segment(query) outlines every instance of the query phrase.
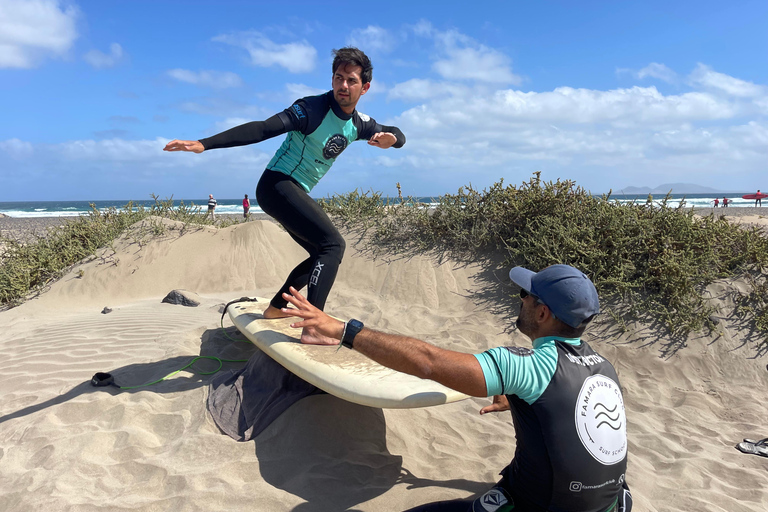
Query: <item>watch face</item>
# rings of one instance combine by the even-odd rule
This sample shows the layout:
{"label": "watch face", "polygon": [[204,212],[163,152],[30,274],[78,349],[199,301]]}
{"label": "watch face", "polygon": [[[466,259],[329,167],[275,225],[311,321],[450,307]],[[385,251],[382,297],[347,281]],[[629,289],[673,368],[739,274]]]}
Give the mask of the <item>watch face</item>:
{"label": "watch face", "polygon": [[363,323],[358,320],[353,319],[348,321],[346,327],[342,341],[342,345],[353,348],[353,341],[355,337],[360,331],[363,327]]}

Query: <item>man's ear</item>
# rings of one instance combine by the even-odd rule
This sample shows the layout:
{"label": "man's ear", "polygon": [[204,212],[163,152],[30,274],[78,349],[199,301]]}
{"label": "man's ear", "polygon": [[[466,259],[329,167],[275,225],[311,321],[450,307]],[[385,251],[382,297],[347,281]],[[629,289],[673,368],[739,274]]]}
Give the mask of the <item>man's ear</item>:
{"label": "man's ear", "polygon": [[363,84],[361,91],[361,96],[365,94],[369,89],[371,85],[369,81],[368,83]]}
{"label": "man's ear", "polygon": [[540,304],[541,307],[537,307],[536,314],[536,320],[540,325],[545,323],[553,317],[552,313],[548,306],[544,304]]}

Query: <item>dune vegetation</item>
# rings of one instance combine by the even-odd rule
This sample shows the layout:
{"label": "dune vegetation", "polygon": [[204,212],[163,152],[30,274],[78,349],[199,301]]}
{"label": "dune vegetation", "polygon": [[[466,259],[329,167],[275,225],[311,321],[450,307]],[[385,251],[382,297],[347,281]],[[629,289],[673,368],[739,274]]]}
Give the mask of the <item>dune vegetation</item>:
{"label": "dune vegetation", "polygon": [[[153,195],[154,204],[149,207],[139,206],[129,203],[121,209],[111,208],[100,212],[92,203],[89,213],[43,233],[37,233],[29,240],[19,240],[11,238],[0,239],[2,250],[0,257],[0,306],[10,307],[20,304],[32,293],[40,291],[56,280],[73,265],[85,259],[95,257],[97,250],[108,247],[130,227],[142,220],[152,217],[167,218],[183,222],[184,226],[213,224],[199,206],[181,204],[175,205],[172,198],[162,200]],[[150,222],[145,224],[143,229],[132,234],[139,242],[144,238],[163,234],[167,228],[162,222]]]}
{"label": "dune vegetation", "polygon": [[596,285],[608,312],[621,324],[630,319],[660,323],[673,335],[683,337],[693,331],[716,328],[715,311],[707,300],[706,287],[718,279],[739,278],[750,282],[749,293],[734,292],[735,314],[757,331],[768,334],[768,306],[765,301],[768,284],[765,273],[768,262],[768,238],[757,227],[745,228],[713,215],[701,217],[683,203],[675,207],[667,206],[667,199],[654,206],[649,195],[647,202],[619,203],[607,195],[596,197],[570,180],[542,181],[538,172],[530,180],[518,186],[504,184],[502,180],[482,192],[469,186],[435,199],[436,207],[429,209],[410,198],[385,199],[377,192],[336,195],[322,201],[323,208],[352,228],[364,231],[367,247],[374,252],[441,252],[459,260],[476,260],[490,253],[502,254],[505,266],[521,265],[531,269],[540,269],[555,263],[570,264],[587,273]]}
{"label": "dune vegetation", "polygon": [[[518,185],[506,185],[501,181],[482,191],[468,186],[435,199],[431,209],[409,197],[387,198],[380,193],[355,191],[318,200],[322,207],[348,229],[363,233],[366,247],[375,254],[441,253],[459,261],[475,261],[501,254],[505,266],[520,265],[536,270],[555,263],[567,263],[589,274],[604,301],[606,311],[621,325],[631,319],[662,324],[670,334],[683,337],[694,331],[716,329],[715,309],[707,299],[706,287],[719,279],[742,279],[748,283],[747,291],[733,291],[733,312],[754,331],[768,335],[768,278],[768,238],[756,227],[745,228],[713,215],[701,217],[683,204],[671,208],[663,199],[660,206],[651,202],[619,203],[606,194],[598,198],[568,179],[545,183],[536,172],[529,181]],[[155,198],[155,204],[148,208],[128,204],[121,209],[101,211],[93,207],[91,212],[29,241],[0,239],[0,306],[15,306],[60,277],[73,265],[96,254],[98,249],[108,247],[131,226],[152,216],[181,221],[184,227],[212,224],[200,207]],[[158,222],[143,223],[141,232],[130,233],[137,241],[164,233],[168,225]]]}

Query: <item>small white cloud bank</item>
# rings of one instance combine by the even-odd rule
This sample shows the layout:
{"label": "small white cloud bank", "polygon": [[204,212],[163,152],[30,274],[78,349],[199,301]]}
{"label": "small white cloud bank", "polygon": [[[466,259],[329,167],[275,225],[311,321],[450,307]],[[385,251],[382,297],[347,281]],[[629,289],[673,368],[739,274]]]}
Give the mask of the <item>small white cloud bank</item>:
{"label": "small white cloud bank", "polygon": [[206,70],[196,72],[194,71],[182,69],[173,69],[166,72],[168,76],[178,81],[208,88],[221,89],[241,87],[243,82],[239,75],[231,72],[225,72]]}
{"label": "small white cloud bank", "polygon": [[[392,85],[387,98],[418,103],[391,121],[406,133],[408,142],[398,160],[416,181],[420,170],[429,175],[438,169],[447,182],[489,184],[503,176],[514,183],[535,169],[554,173],[554,177],[572,178],[597,192],[631,182],[691,181],[726,189],[751,188],[752,181],[763,172],[768,158],[768,88],[721,73],[700,64],[688,77],[689,90],[675,94],[665,93],[653,86],[635,86],[601,90],[562,86],[549,91],[527,91],[484,84],[485,89],[465,82],[464,77],[445,78],[440,81],[418,78]],[[659,63],[630,74],[637,80],[653,78],[685,85],[676,72]],[[419,185],[430,186],[426,176]]]}
{"label": "small white cloud bank", "polygon": [[76,26],[78,11],[73,5],[64,5],[56,0],[0,0],[0,68],[34,68],[47,58],[65,56],[78,36]]}
{"label": "small white cloud bank", "polygon": [[85,54],[84,59],[87,62],[96,69],[111,68],[118,64],[124,58],[124,52],[122,46],[117,43],[112,43],[110,46],[110,50],[108,54],[97,50],[92,50]]}
{"label": "small white cloud bank", "polygon": [[320,95],[328,91],[330,89],[321,89],[303,84],[289,83],[286,86],[287,96],[291,102],[304,97]]}
{"label": "small white cloud bank", "polygon": [[33,155],[33,147],[31,143],[16,138],[12,138],[4,141],[0,141],[0,153],[6,154],[7,156],[16,160],[20,160],[29,157]]}
{"label": "small white cloud bank", "polygon": [[700,63],[692,73],[689,78],[693,85],[732,96],[742,98],[765,98],[768,94],[768,87],[756,84],[746,81],[721,73],[715,71],[708,66]]}
{"label": "small white cloud bank", "polygon": [[273,154],[255,146],[230,148],[225,151],[216,150],[199,154],[179,152],[164,152],[163,147],[172,139],[164,137],[135,140],[117,137],[102,140],[84,139],[52,144],[36,144],[16,139],[0,141],[0,168],[4,169],[0,177],[0,200],[10,201],[17,197],[40,195],[38,189],[41,183],[46,183],[46,190],[56,190],[57,197],[99,197],[116,190],[125,197],[141,198],[155,192],[183,197],[195,197],[201,185],[207,189],[212,183],[222,183],[222,173],[226,173],[226,187],[251,189]]}
{"label": "small white cloud bank", "polygon": [[663,64],[657,63],[654,62],[643,68],[636,73],[637,78],[642,79],[649,77],[658,79],[668,83],[675,83],[678,79],[677,74],[672,70]]}
{"label": "small white cloud bank", "polygon": [[396,45],[396,41],[390,32],[380,26],[369,25],[368,27],[355,29],[351,32],[346,41],[347,45],[355,47],[367,52],[390,53]]}
{"label": "small white cloud bank", "polygon": [[306,41],[301,41],[283,44],[275,43],[258,31],[248,31],[216,36],[212,40],[245,49],[248,53],[252,64],[262,67],[280,66],[292,73],[305,73],[314,70],[317,58],[317,50]]}
{"label": "small white cloud bank", "polygon": [[474,39],[455,30],[440,31],[432,26],[429,22],[423,21],[409,28],[418,36],[430,38],[434,40],[436,52],[439,56],[433,64],[432,69],[446,80],[455,80],[502,85],[509,84],[518,85],[522,82],[522,78],[512,72],[511,59],[503,53],[480,43]]}

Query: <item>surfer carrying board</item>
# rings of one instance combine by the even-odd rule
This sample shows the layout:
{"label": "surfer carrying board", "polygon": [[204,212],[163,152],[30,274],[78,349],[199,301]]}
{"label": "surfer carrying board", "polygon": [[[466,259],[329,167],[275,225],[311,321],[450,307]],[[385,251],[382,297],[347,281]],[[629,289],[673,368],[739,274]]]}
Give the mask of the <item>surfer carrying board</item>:
{"label": "surfer carrying board", "polygon": [[[299,99],[285,110],[265,120],[247,123],[199,141],[173,140],[165,146],[164,151],[185,151],[197,153],[213,149],[248,145],[287,133],[287,137],[264,171],[256,189],[256,199],[259,207],[282,225],[293,239],[309,253],[309,257],[294,268],[263,314],[265,318],[279,318],[288,316],[280,310],[288,304],[282,296],[291,288],[300,289],[307,285],[307,296],[311,304],[322,310],[336,277],[345,249],[345,241],[321,207],[309,196],[309,192],[326,173],[348,144],[357,140],[367,140],[369,145],[383,149],[403,147],[406,138],[397,127],[381,125],[368,116],[355,110],[357,103],[370,88],[373,68],[369,58],[360,49],[347,47],[334,51],[332,90],[324,94]],[[314,332],[313,327],[303,329],[301,339],[303,343],[332,344],[337,342]]]}
{"label": "surfer carrying board", "polygon": [[283,297],[297,309],[284,308],[282,312],[302,318],[291,327],[312,327],[321,333],[387,367],[425,379],[429,379],[466,394],[479,397],[493,396],[493,403],[481,409],[480,414],[511,410],[517,441],[515,457],[502,472],[503,478],[489,491],[475,499],[438,502],[414,508],[411,512],[484,510],[489,511],[602,511],[629,512],[633,505],[625,479],[627,452],[626,417],[621,387],[614,366],[580,339],[588,324],[599,311],[599,299],[594,285],[585,274],[568,265],[553,265],[537,273],[517,266],[509,272],[511,280],[520,287],[521,306],[516,324],[519,330],[532,340],[533,348],[497,347],[479,354],[470,354],[442,349],[417,339],[380,332],[364,327],[359,320],[339,321],[318,310],[295,289]]}

